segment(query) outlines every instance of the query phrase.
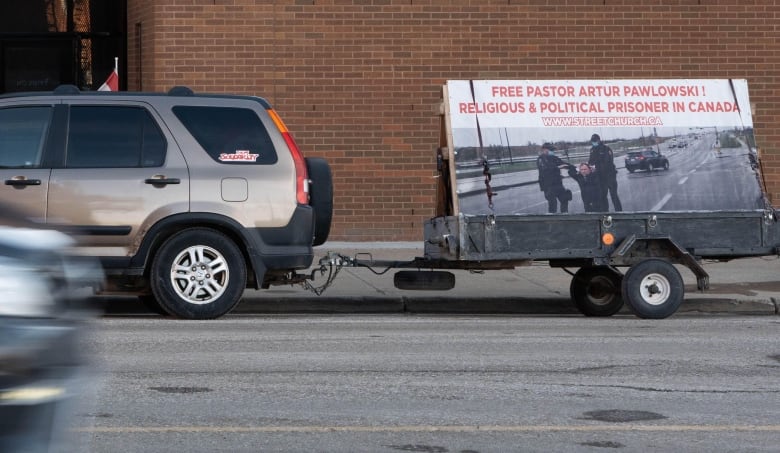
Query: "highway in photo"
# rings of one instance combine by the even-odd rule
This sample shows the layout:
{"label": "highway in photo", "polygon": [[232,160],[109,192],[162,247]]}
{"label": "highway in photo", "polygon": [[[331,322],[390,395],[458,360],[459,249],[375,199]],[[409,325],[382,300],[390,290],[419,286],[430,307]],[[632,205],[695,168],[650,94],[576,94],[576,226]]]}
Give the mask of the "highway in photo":
{"label": "highway in photo", "polygon": [[[612,148],[616,154],[615,161],[618,172],[618,191],[625,212],[748,210],[762,209],[761,191],[756,172],[751,166],[748,147],[744,143],[738,148],[722,148],[719,153],[715,145],[715,132],[710,132],[688,142],[688,147],[669,149],[666,143],[657,148],[669,160],[669,169],[629,172],[624,166],[625,154],[619,149]],[[547,214],[547,203],[536,181],[538,173],[536,169],[493,178],[493,191],[498,194],[493,197],[493,210],[489,207],[484,189],[468,191],[459,196],[460,209],[461,213],[477,215],[493,214]],[[582,213],[584,209],[578,185],[562,170],[564,176],[564,186],[572,191],[573,199],[569,207],[569,213]],[[571,163],[578,164],[580,159],[571,158]]]}

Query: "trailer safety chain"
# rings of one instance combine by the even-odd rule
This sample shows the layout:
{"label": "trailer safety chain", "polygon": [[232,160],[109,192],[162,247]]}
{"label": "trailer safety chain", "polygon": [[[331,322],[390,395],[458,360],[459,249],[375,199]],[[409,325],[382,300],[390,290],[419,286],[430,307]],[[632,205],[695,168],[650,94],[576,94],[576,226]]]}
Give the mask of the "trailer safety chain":
{"label": "trailer safety chain", "polygon": [[[333,252],[328,252],[328,255],[320,259],[319,264],[319,268],[313,270],[308,278],[299,283],[305,289],[311,291],[316,295],[319,296],[331,285],[342,268],[350,262],[352,259]],[[328,274],[326,280],[322,285],[314,287],[309,280],[314,281],[317,273],[323,275],[327,272]]]}

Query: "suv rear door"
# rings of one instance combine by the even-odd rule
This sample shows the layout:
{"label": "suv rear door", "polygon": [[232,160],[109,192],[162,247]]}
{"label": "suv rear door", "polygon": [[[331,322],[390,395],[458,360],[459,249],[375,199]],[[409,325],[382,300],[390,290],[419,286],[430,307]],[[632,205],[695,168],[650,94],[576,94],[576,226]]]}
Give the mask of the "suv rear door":
{"label": "suv rear door", "polygon": [[198,181],[191,194],[192,209],[216,213],[238,221],[246,228],[279,228],[289,224],[296,208],[296,174],[293,160],[281,134],[271,120],[262,104],[254,100],[236,98],[203,98],[193,97],[176,99],[170,110],[174,117],[168,124],[181,123],[171,128],[183,129],[176,134],[180,146],[188,151],[187,155],[192,179]]}
{"label": "suv rear door", "polygon": [[59,163],[51,172],[48,206],[48,222],[76,229],[74,233],[86,248],[95,248],[89,252],[93,255],[129,259],[136,251],[144,234],[155,222],[167,216],[189,211],[189,178],[186,163],[175,141],[154,110],[142,101],[114,99],[109,102],[99,100],[77,99],[64,101],[68,109],[68,124],[65,141],[67,145]]}

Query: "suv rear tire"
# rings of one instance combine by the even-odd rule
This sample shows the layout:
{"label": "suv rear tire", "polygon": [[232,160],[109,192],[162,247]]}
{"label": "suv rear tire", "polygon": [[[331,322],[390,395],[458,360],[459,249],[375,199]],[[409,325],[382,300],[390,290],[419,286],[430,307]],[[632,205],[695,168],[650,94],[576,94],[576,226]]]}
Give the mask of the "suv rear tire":
{"label": "suv rear tire", "polygon": [[177,233],[164,242],[153,260],[150,277],[152,292],[162,308],[172,315],[187,319],[213,319],[228,313],[237,305],[246,286],[247,272],[244,258],[236,244],[222,233],[207,228],[190,228]]}

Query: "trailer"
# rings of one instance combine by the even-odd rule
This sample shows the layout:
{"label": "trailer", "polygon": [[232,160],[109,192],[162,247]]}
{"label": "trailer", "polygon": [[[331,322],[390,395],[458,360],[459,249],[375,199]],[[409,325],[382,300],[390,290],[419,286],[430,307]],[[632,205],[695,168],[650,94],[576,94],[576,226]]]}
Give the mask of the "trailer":
{"label": "trailer", "polygon": [[[424,256],[404,261],[363,260],[331,253],[321,261],[321,269],[345,266],[400,268],[393,281],[401,289],[451,289],[456,284],[452,269],[476,270],[513,269],[541,260],[572,275],[570,294],[575,306],[586,316],[611,316],[626,304],[641,318],[663,319],[675,313],[684,299],[684,284],[677,265],[685,266],[695,275],[699,291],[707,290],[710,281],[702,260],[726,260],[779,254],[778,214],[768,201],[761,171],[759,148],[755,145],[746,80],[450,80],[443,86],[440,113],[440,145],[436,151],[437,193],[436,214],[424,224]],[[560,173],[545,167],[545,160],[556,164]],[[607,147],[610,160],[598,159]],[[590,176],[593,188],[580,183]]]}

